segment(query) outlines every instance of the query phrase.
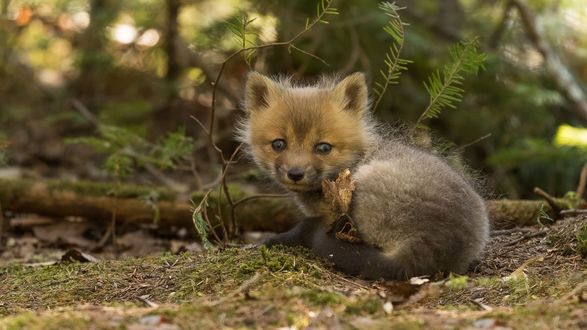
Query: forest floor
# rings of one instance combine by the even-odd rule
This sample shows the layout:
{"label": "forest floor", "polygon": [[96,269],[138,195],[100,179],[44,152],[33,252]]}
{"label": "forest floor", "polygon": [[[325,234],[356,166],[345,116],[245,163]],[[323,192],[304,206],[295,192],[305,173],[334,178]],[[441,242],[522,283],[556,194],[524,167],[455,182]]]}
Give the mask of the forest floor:
{"label": "forest floor", "polygon": [[[485,257],[465,275],[451,275],[447,278],[415,278],[407,282],[366,281],[342,275],[301,249],[277,247],[269,250],[262,248],[231,248],[220,251],[175,253],[156,251],[155,256],[129,257],[111,259],[99,254],[100,260],[89,262],[51,262],[63,255],[63,249],[42,247],[40,239],[22,234],[9,241],[0,261],[0,329],[108,329],[112,328],[145,329],[267,328],[444,329],[461,328],[482,329],[575,329],[587,327],[587,216],[578,216],[561,220],[552,225],[518,228],[493,232]],[[163,246],[162,241],[151,241],[139,235],[126,251],[151,245]],[[35,258],[19,256],[27,244],[35,246],[28,248],[54,252],[32,254]]]}

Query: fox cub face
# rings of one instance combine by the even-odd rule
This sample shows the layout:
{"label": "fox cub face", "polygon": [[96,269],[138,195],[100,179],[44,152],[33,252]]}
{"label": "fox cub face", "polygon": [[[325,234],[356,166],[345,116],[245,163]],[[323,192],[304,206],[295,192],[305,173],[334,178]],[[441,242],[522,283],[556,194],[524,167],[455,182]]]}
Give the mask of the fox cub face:
{"label": "fox cub face", "polygon": [[326,178],[335,178],[340,170],[354,166],[364,155],[368,144],[368,93],[365,79],[362,73],[355,73],[337,83],[325,80],[314,86],[294,86],[288,81],[275,81],[254,71],[248,76],[244,105],[247,115],[240,132],[240,140],[248,145],[256,163],[279,183],[288,189],[294,191],[308,191],[321,189],[321,181]]}

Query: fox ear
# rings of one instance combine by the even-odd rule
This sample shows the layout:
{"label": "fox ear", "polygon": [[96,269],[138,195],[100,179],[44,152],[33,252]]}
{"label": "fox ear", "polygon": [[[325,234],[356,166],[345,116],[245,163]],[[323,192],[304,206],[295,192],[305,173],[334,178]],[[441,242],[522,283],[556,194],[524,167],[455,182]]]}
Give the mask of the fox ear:
{"label": "fox ear", "polygon": [[248,76],[245,89],[245,102],[244,106],[246,111],[250,112],[269,107],[270,96],[278,91],[279,87],[272,79],[257,72],[251,72]]}
{"label": "fox ear", "polygon": [[343,100],[345,110],[361,113],[365,112],[368,108],[368,90],[365,75],[359,71],[348,76],[338,83],[334,88],[334,93],[339,100]]}

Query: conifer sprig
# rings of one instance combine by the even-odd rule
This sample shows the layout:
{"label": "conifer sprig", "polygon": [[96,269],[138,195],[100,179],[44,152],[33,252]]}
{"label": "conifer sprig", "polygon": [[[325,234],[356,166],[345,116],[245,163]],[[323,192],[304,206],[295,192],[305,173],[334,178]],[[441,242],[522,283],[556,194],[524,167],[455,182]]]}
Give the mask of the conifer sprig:
{"label": "conifer sprig", "polygon": [[[256,44],[256,39],[259,35],[258,31],[255,31],[250,28],[251,23],[253,23],[257,18],[249,18],[248,13],[242,12],[235,18],[226,22],[226,26],[233,36],[237,41],[242,49],[249,47],[254,47]],[[255,53],[255,48],[244,51],[244,58],[248,65],[250,65]]]}
{"label": "conifer sprig", "polygon": [[383,29],[392,39],[392,43],[386,53],[384,62],[386,67],[379,71],[382,82],[374,81],[373,92],[378,96],[373,106],[375,112],[390,84],[397,84],[402,72],[407,70],[407,65],[413,62],[399,57],[403,49],[405,36],[404,28],[407,24],[402,21],[398,13],[402,9],[394,3],[386,2],[381,2],[379,7],[390,19]]}
{"label": "conifer sprig", "polygon": [[446,107],[456,108],[455,104],[461,101],[463,96],[464,91],[461,87],[464,81],[464,75],[476,75],[480,69],[484,69],[485,54],[477,52],[479,44],[478,38],[476,37],[471,39],[459,42],[451,47],[449,51],[450,55],[450,62],[446,64],[440,69],[434,72],[427,80],[424,84],[429,96],[429,104],[425,110],[416,121],[415,128],[418,128],[424,120],[438,117],[442,109]]}

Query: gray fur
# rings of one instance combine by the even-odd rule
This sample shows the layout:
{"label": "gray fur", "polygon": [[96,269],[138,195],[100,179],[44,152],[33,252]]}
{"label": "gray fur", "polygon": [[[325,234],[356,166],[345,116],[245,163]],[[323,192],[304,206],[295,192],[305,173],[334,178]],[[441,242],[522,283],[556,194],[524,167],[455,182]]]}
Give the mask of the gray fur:
{"label": "gray fur", "polygon": [[[351,216],[365,244],[352,244],[335,238],[322,221],[321,191],[303,191],[293,192],[301,209],[309,218],[288,232],[276,235],[264,243],[269,246],[274,244],[301,245],[310,248],[315,254],[333,261],[335,267],[346,273],[367,278],[405,279],[412,276],[431,275],[441,272],[465,272],[470,264],[481,255],[488,239],[489,221],[483,200],[463,175],[452,168],[443,159],[409,145],[396,136],[378,134],[372,123],[371,115],[365,115],[364,119],[370,137],[366,149],[359,153],[363,157],[350,167],[356,181],[351,210]],[[247,143],[246,135],[241,132],[241,139]],[[247,124],[245,120],[241,129],[246,132]],[[289,85],[281,88],[293,88]]]}

